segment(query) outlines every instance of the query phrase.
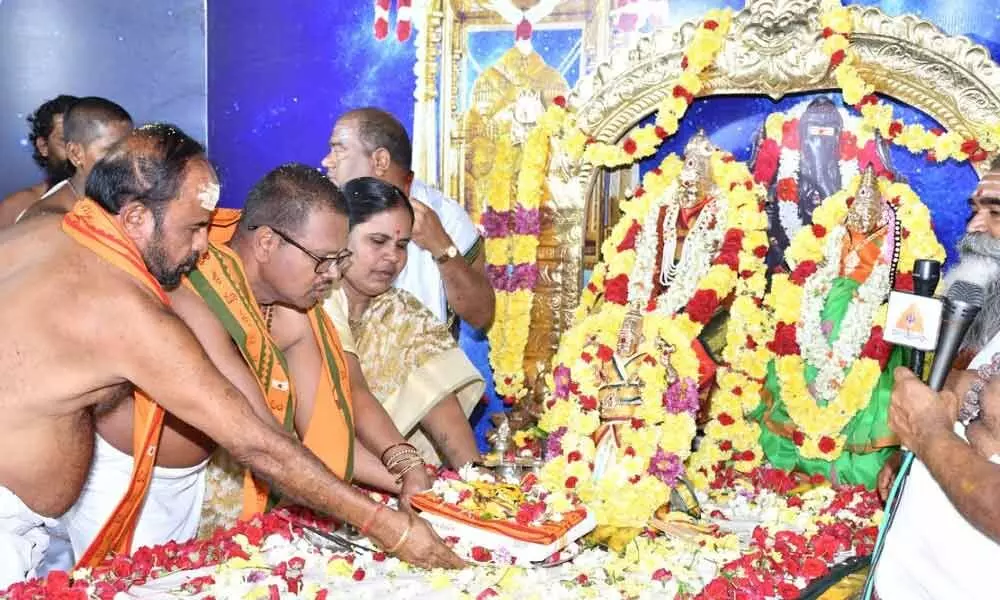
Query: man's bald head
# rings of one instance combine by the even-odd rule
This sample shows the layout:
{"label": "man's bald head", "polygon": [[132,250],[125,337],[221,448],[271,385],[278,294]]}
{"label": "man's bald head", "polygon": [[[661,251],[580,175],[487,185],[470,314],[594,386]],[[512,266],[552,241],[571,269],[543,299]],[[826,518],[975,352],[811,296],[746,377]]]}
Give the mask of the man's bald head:
{"label": "man's bald head", "polygon": [[168,124],[154,123],[133,130],[94,165],[86,184],[86,195],[93,199],[112,214],[118,214],[124,205],[132,201],[137,201],[152,210],[155,215],[161,215],[166,204],[172,199],[177,198],[185,171],[191,162],[205,159],[205,151],[202,145],[175,126]]}
{"label": "man's bald head", "polygon": [[67,142],[74,142],[86,146],[102,135],[103,129],[117,124],[124,123],[131,127],[132,119],[129,113],[121,106],[105,98],[93,96],[82,98],[72,105],[65,115],[64,120],[64,137]]}
{"label": "man's bald head", "polygon": [[346,112],[338,122],[348,121],[356,126],[359,139],[371,154],[382,147],[386,150],[394,166],[404,171],[410,171],[412,160],[412,146],[406,129],[394,116],[386,111],[373,107],[366,107]]}

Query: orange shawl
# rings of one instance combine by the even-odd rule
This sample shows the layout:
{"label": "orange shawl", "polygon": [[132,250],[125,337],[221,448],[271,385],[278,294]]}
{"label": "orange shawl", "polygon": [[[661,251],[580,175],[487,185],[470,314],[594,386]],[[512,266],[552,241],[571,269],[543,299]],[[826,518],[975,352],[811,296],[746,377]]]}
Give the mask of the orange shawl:
{"label": "orange shawl", "polygon": [[[214,234],[207,254],[185,281],[186,285],[201,296],[220,320],[240,350],[255,376],[272,413],[290,434],[295,432],[295,393],[284,356],[271,335],[244,273],[242,263],[236,253],[218,242],[231,236]],[[350,480],[353,468],[353,450],[354,428],[347,363],[334,327],[321,307],[316,307],[307,312],[317,343],[322,352],[322,371],[310,421],[302,441],[319,459],[339,477]],[[246,519],[271,507],[276,498],[271,496],[267,484],[253,477],[248,469],[245,476],[242,518]],[[230,226],[233,222],[231,209],[225,209]]]}
{"label": "orange shawl", "polygon": [[[134,399],[133,456],[138,458],[134,461],[132,478],[122,499],[90,545],[78,561],[77,568],[94,567],[101,563],[109,553],[127,554],[130,548],[138,516],[151,480],[164,418],[164,410],[146,396],[137,392]],[[165,292],[149,271],[139,251],[113,217],[92,200],[86,198],[77,202],[63,220],[62,229],[67,235],[112,265],[120,269],[154,293],[165,306],[170,304]]]}

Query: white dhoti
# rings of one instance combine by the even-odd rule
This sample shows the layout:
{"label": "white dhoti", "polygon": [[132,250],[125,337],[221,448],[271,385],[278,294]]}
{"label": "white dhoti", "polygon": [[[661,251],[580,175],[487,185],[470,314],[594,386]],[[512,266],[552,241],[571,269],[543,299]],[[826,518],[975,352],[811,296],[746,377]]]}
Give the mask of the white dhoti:
{"label": "white dhoti", "polygon": [[14,493],[4,487],[0,487],[0,592],[14,583],[38,576],[38,569],[42,566],[49,544],[48,528],[57,526],[57,520],[39,515],[26,506]]}
{"label": "white dhoti", "polygon": [[[205,486],[205,462],[192,467],[182,468],[155,467],[152,480],[139,516],[131,549],[162,544],[172,541],[185,542],[196,536]],[[68,531],[75,556],[81,556],[96,536],[122,498],[131,479],[134,458],[114,448],[97,434],[91,469],[79,499],[60,520]]]}

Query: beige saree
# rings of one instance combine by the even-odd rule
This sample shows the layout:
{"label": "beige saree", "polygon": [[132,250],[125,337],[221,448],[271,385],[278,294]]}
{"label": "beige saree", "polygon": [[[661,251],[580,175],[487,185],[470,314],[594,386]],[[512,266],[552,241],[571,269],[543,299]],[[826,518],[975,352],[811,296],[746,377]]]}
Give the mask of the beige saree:
{"label": "beige saree", "polygon": [[419,422],[439,401],[454,393],[467,417],[479,401],[485,388],[485,381],[451,336],[445,324],[440,322],[415,296],[403,290],[393,288],[373,299],[361,318],[344,323],[347,313],[347,298],[342,290],[336,290],[324,305],[341,338],[345,351],[352,352],[344,327],[349,328],[354,348],[371,391],[387,410],[400,432],[421,452],[428,463],[441,465],[442,457],[420,429]]}

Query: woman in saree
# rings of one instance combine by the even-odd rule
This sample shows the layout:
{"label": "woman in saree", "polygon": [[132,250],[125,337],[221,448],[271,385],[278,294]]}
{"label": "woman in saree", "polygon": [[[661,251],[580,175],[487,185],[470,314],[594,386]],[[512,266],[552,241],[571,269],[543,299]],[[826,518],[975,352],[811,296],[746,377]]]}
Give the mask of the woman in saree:
{"label": "woman in saree", "polygon": [[414,216],[412,206],[401,189],[375,178],[365,177],[348,181],[342,189],[348,204],[350,230],[347,244],[353,255],[342,269],[341,284],[323,304],[336,328],[345,351],[357,355],[371,391],[385,407],[399,430],[420,452],[428,464],[446,464],[456,468],[480,458],[468,417],[483,394],[484,379],[458,346],[447,328],[418,299],[407,292],[393,287],[393,282],[405,266]]}

